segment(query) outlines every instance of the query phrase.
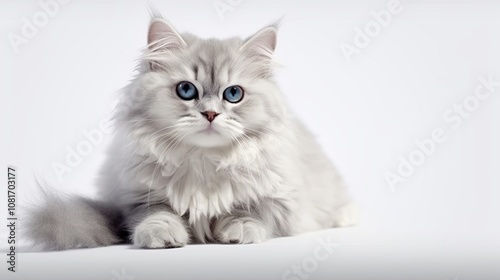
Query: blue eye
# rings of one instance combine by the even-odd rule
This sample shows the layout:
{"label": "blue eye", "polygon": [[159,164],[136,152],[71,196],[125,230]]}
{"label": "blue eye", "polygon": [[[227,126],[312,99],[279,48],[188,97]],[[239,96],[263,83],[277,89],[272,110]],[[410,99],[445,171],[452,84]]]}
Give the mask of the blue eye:
{"label": "blue eye", "polygon": [[243,98],[243,89],[239,86],[231,86],[227,88],[226,88],[223,93],[223,98],[229,102],[232,103],[236,103],[240,102]]}
{"label": "blue eye", "polygon": [[198,97],[198,90],[192,83],[185,81],[178,83],[176,90],[179,97],[184,100],[190,100],[194,99]]}

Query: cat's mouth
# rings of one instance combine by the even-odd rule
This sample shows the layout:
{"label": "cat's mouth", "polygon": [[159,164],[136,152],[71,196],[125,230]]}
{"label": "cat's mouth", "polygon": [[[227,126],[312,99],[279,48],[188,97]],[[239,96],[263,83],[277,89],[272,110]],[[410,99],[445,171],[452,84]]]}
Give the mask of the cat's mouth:
{"label": "cat's mouth", "polygon": [[210,148],[219,147],[227,145],[231,142],[221,129],[220,127],[214,127],[213,125],[209,125],[205,127],[195,130],[195,134],[188,138],[187,140],[192,144],[199,147]]}
{"label": "cat's mouth", "polygon": [[215,134],[219,135],[220,134],[211,124],[209,125],[204,129],[200,130],[198,133],[204,134],[207,135],[211,135]]}

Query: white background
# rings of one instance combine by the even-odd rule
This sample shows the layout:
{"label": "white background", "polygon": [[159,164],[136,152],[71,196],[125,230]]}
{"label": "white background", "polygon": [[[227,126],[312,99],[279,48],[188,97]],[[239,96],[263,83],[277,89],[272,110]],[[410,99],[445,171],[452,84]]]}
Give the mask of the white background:
{"label": "white background", "polygon": [[[30,279],[85,277],[76,270],[64,271],[64,263],[86,272],[95,279],[118,279],[111,271],[127,268],[136,279],[175,278],[201,277],[205,279],[248,278],[255,274],[260,279],[280,279],[285,270],[311,256],[319,238],[333,237],[342,246],[329,258],[308,274],[309,279],[322,279],[336,275],[365,279],[391,279],[396,276],[408,279],[487,279],[486,275],[500,275],[500,269],[493,264],[500,254],[500,86],[456,129],[442,118],[446,111],[473,94],[481,75],[500,82],[500,3],[493,1],[401,1],[402,12],[392,16],[391,22],[349,61],[339,47],[344,43],[353,45],[357,28],[363,29],[374,19],[370,12],[386,9],[389,1],[228,1],[236,5],[220,17],[214,8],[212,0],[194,1],[163,1],[155,5],[181,32],[188,31],[202,37],[248,36],[262,27],[282,17],[276,59],[285,66],[277,71],[278,80],[292,109],[311,129],[345,178],[360,209],[362,221],[358,228],[338,229],[248,246],[194,246],[172,251],[138,251],[122,247],[54,253],[27,253],[19,256],[19,274],[6,274],[9,278]],[[20,205],[37,197],[32,175],[37,175],[53,184],[54,192],[94,194],[93,180],[111,135],[105,133],[103,139],[81,163],[59,180],[52,167],[54,162],[65,164],[68,148],[74,149],[85,139],[84,132],[99,128],[99,123],[109,117],[118,91],[132,76],[136,60],[144,46],[149,18],[147,2],[138,1],[74,1],[59,6],[59,11],[16,51],[9,41],[9,34],[21,34],[24,16],[32,22],[33,15],[43,10],[38,1],[3,1],[0,5],[0,78],[0,112],[1,146],[0,168],[15,164],[19,175],[18,200]],[[417,147],[414,141],[430,137],[435,128],[443,129],[447,137],[414,173],[392,190],[384,177],[387,172],[397,172],[400,156],[407,158]],[[6,221],[6,191],[0,191],[1,218]],[[1,172],[0,179],[6,189],[6,172]],[[0,268],[1,274],[7,273],[4,263]],[[77,265],[89,261],[88,268]],[[1,236],[8,235],[2,225]]]}

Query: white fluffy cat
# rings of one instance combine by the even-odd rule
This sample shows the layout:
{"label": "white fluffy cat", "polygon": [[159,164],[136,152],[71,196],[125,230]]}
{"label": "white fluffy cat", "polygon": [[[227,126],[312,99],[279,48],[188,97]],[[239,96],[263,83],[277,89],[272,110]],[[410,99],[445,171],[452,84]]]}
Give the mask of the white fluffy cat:
{"label": "white fluffy cat", "polygon": [[196,242],[245,243],[261,242],[269,238],[346,225],[352,222],[349,196],[339,176],[311,134],[288,109],[282,94],[272,76],[273,69],[272,58],[277,40],[276,26],[266,27],[247,39],[201,39],[190,34],[180,34],[168,23],[160,17],[153,17],[148,34],[148,47],[141,61],[138,75],[126,89],[115,115],[117,131],[99,179],[100,200],[49,197],[45,204],[33,210],[28,220],[29,238],[49,249],[104,246],[128,241],[141,248],[160,248],[177,247]]}

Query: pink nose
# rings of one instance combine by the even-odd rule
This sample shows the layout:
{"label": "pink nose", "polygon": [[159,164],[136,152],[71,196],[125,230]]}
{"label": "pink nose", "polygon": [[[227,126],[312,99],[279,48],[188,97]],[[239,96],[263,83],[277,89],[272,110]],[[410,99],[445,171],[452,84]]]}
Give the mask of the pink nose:
{"label": "pink nose", "polygon": [[205,116],[209,122],[212,122],[219,113],[217,113],[213,111],[204,111],[206,112],[201,112],[201,114]]}

